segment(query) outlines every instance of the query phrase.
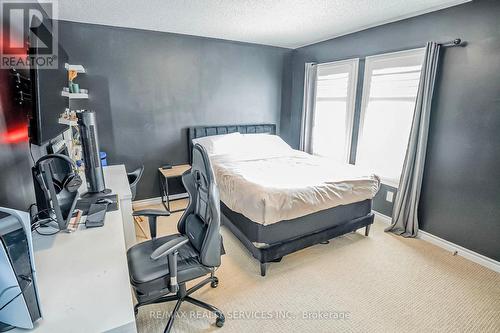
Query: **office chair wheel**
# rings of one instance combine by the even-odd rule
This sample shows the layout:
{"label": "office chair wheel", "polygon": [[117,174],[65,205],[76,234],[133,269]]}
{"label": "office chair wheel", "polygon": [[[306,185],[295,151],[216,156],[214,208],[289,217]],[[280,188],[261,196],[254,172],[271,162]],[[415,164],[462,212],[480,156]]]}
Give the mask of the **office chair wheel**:
{"label": "office chair wheel", "polygon": [[216,322],[216,326],[220,328],[223,327],[223,326],[225,322],[225,320],[220,318],[217,318]]}
{"label": "office chair wheel", "polygon": [[211,287],[214,288],[216,288],[218,285],[219,281],[217,277],[214,277],[214,279],[211,283]]}

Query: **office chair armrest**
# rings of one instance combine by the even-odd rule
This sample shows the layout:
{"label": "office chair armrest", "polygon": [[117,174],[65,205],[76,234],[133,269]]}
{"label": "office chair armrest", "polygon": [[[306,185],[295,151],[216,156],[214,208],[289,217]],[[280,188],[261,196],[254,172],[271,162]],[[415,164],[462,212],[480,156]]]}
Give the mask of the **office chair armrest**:
{"label": "office chair armrest", "polygon": [[182,236],[177,238],[176,238],[169,241],[157,248],[150,256],[151,260],[156,260],[160,258],[173,253],[179,248],[188,242],[189,240],[186,236]]}
{"label": "office chair armrest", "polygon": [[156,238],[157,230],[157,218],[161,216],[170,216],[171,213],[167,210],[166,210],[144,209],[146,210],[140,210],[134,211],[132,215],[135,216],[144,216],[148,218],[148,222],[150,230],[150,234],[152,239]]}

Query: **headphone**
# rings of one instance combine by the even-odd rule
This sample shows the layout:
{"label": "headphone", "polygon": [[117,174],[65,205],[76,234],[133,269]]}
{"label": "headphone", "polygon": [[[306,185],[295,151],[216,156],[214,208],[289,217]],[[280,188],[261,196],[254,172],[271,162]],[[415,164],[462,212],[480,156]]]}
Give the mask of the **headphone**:
{"label": "headphone", "polygon": [[40,184],[44,189],[48,190],[48,189],[42,176],[41,175],[41,170],[40,168],[41,164],[48,160],[55,159],[59,159],[65,161],[71,167],[71,171],[65,176],[62,182],[61,182],[56,179],[52,178],[52,182],[53,182],[57,192],[59,192],[64,189],[70,192],[76,192],[82,183],[82,179],[78,174],[77,168],[74,162],[68,156],[60,154],[49,154],[40,158],[36,163],[34,167],[36,171],[36,177]]}

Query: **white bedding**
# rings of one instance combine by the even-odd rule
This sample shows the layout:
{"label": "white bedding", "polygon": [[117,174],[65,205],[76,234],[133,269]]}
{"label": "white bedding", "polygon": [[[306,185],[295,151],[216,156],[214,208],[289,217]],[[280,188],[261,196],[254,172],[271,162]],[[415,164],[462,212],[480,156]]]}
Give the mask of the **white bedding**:
{"label": "white bedding", "polygon": [[319,211],[364,200],[373,198],[379,189],[380,181],[377,176],[366,172],[353,165],[338,163],[329,159],[312,155],[278,145],[262,143],[258,146],[233,139],[235,149],[229,149],[222,154],[210,156],[221,199],[231,210],[242,214],[251,220],[266,225],[271,224],[279,221],[293,219]]}

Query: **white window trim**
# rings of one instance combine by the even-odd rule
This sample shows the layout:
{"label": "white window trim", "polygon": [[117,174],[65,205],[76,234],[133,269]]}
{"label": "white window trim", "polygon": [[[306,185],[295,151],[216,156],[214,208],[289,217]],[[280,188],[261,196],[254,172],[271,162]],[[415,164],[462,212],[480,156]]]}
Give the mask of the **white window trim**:
{"label": "white window trim", "polygon": [[[346,128],[346,145],[344,155],[345,161],[349,164],[350,160],[354,122],[357,89],[359,68],[359,58],[353,58],[344,60],[317,64],[318,68],[333,65],[338,66],[342,66],[347,65],[352,67],[353,80],[349,80],[348,95],[351,98],[347,98],[347,105]],[[315,109],[313,113],[313,118],[311,123],[314,125]],[[311,148],[314,144],[313,140],[314,136],[311,136]],[[312,130],[314,131],[314,127]],[[316,86],[317,88],[317,81]]]}
{"label": "white window trim", "polygon": [[[365,116],[370,94],[371,73],[373,69],[373,65],[377,63],[377,62],[391,60],[395,58],[400,58],[406,55],[409,57],[415,56],[416,53],[421,52],[425,52],[425,48],[418,48],[407,50],[367,56],[365,59],[361,105],[360,119],[358,127],[358,137],[356,151],[356,156],[358,156],[360,144],[362,142]],[[386,185],[397,188],[399,187],[400,179],[387,178],[379,175],[381,182]],[[370,72],[370,76],[366,74]]]}

